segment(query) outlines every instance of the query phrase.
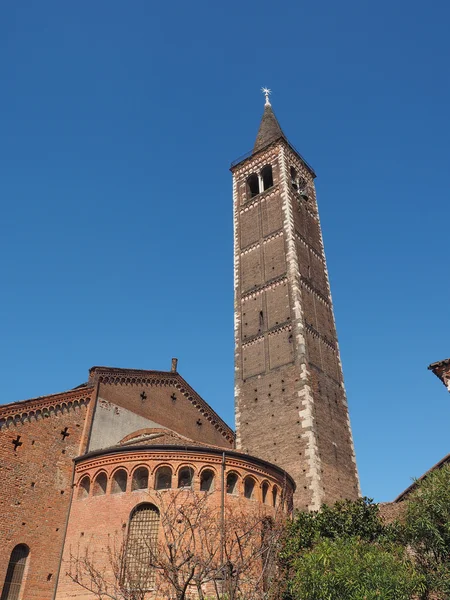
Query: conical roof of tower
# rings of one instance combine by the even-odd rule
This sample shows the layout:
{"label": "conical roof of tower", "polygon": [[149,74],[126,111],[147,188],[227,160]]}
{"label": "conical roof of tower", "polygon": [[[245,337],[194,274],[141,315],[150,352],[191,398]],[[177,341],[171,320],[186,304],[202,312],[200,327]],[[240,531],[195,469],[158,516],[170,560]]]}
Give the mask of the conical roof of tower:
{"label": "conical roof of tower", "polygon": [[252,153],[255,153],[262,149],[276,140],[280,138],[287,139],[282,130],[274,113],[271,105],[268,102],[265,106],[264,111]]}

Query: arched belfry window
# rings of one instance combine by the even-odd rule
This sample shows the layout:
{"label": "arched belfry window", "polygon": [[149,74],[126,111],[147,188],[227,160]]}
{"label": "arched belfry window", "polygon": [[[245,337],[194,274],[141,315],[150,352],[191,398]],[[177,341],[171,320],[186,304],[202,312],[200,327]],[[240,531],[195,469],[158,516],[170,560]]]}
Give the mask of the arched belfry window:
{"label": "arched belfry window", "polygon": [[290,169],[290,175],[291,185],[294,190],[298,191],[299,187],[299,179],[298,174],[295,168],[291,166]]}
{"label": "arched belfry window", "polygon": [[259,178],[257,174],[253,174],[248,177],[247,182],[247,198],[252,198],[260,193],[259,186]]}
{"label": "arched belfry window", "polygon": [[29,553],[29,548],[24,544],[19,544],[12,550],[1,597],[1,600],[17,600],[19,599],[24,579],[25,570]]}
{"label": "arched belfry window", "polygon": [[263,168],[261,172],[261,176],[263,184],[263,191],[267,190],[273,186],[273,179],[272,166],[268,165]]}
{"label": "arched belfry window", "polygon": [[127,539],[126,550],[122,567],[122,580],[129,590],[137,590],[141,592],[150,590],[154,584],[155,573],[154,566],[157,549],[160,514],[158,508],[152,504],[146,503],[138,506],[131,514]]}

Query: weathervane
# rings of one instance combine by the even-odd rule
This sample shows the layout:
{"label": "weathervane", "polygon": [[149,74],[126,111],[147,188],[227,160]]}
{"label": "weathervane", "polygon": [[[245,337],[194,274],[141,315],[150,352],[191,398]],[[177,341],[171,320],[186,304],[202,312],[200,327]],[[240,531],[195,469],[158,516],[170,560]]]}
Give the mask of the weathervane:
{"label": "weathervane", "polygon": [[271,90],[266,87],[261,88],[261,90],[265,97],[265,106],[271,106],[271,104],[269,100],[269,95],[271,94]]}

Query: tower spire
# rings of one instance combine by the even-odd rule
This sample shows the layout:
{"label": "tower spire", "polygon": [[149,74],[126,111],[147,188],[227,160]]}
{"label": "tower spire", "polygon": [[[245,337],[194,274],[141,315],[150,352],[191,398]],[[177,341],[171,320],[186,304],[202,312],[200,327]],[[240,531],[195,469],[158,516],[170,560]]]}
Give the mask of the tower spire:
{"label": "tower spire", "polygon": [[260,125],[253,149],[253,153],[255,153],[262,149],[276,140],[282,138],[286,139],[284,134],[273,111],[269,98],[272,91],[264,86],[261,90],[265,96],[264,112],[261,120]]}
{"label": "tower spire", "polygon": [[264,93],[265,97],[265,106],[271,106],[271,104],[269,99],[270,93],[271,95],[271,90],[265,87],[264,87],[260,90]]}

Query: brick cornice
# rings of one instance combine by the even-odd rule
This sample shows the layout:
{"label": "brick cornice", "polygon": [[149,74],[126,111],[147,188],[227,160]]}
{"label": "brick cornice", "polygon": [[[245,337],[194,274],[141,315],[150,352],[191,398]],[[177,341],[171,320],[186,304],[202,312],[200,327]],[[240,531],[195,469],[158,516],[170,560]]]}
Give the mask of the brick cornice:
{"label": "brick cornice", "polygon": [[225,454],[227,469],[234,468],[251,470],[263,476],[270,476],[281,481],[286,479],[295,490],[295,483],[292,477],[279,466],[254,456],[241,453],[233,450],[229,450],[216,447],[202,447],[185,445],[161,446],[140,446],[116,447],[105,450],[98,450],[74,459],[76,472],[80,473],[90,469],[117,465],[129,461],[133,462],[158,461],[175,462],[179,463],[193,461],[207,462],[220,465]]}
{"label": "brick cornice", "polygon": [[58,410],[62,411],[88,404],[94,391],[94,387],[88,387],[43,397],[11,403],[0,407],[0,428],[6,424],[26,421],[33,417],[38,418],[42,415]]}

